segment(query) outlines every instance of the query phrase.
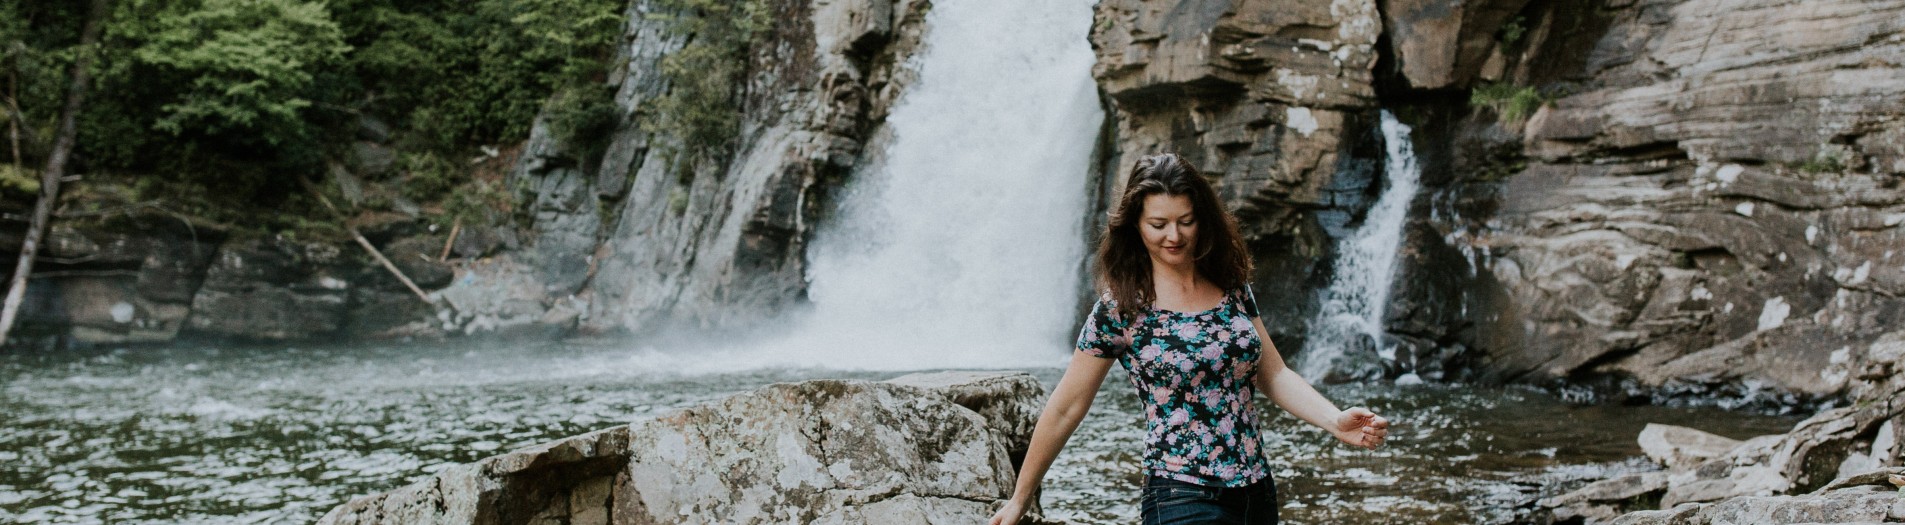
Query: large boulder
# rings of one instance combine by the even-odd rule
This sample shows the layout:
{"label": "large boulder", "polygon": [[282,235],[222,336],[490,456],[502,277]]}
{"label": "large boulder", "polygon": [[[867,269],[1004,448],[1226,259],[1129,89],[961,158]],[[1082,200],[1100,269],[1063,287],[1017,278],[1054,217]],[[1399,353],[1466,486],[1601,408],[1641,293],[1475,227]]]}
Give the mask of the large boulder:
{"label": "large boulder", "polygon": [[649,420],[543,444],[448,469],[428,479],[390,492],[357,498],[330,511],[320,524],[420,523],[453,524],[489,523],[646,524],[673,523],[842,523],[943,524],[984,522],[999,500],[1009,495],[1015,475],[1007,450],[1025,446],[1015,431],[1030,428],[1043,392],[1034,378],[1022,373],[955,373],[903,377],[889,382],[821,380],[773,385]]}
{"label": "large boulder", "polygon": [[1741,441],[1685,427],[1653,423],[1649,423],[1640,433],[1638,440],[1643,452],[1651,459],[1670,468],[1676,469],[1692,467],[1702,462],[1721,456],[1740,446]]}
{"label": "large boulder", "polygon": [[1803,495],[1761,496],[1746,496],[1709,504],[1689,504],[1666,510],[1635,512],[1618,517],[1610,522],[1615,525],[1668,525],[1747,524],[1764,525],[1807,524],[1892,523],[1905,522],[1905,490],[1890,484],[1886,477],[1905,473],[1905,467],[1876,471],[1844,479],[1818,491]]}

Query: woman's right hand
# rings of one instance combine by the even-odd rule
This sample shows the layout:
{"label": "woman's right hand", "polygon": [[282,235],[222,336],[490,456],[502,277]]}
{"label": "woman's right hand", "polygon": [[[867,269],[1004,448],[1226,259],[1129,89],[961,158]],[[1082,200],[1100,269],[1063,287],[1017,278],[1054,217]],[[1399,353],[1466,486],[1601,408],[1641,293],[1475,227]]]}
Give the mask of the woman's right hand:
{"label": "woman's right hand", "polygon": [[990,520],[989,525],[1017,525],[1023,516],[1025,510],[1023,505],[1017,499],[1010,499],[1005,501],[1003,505]]}

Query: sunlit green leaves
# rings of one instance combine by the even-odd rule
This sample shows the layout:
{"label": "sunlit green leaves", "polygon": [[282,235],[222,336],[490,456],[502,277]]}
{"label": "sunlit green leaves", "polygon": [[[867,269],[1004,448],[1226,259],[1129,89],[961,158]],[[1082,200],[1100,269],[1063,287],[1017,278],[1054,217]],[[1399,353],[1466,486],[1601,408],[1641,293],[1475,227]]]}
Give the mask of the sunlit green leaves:
{"label": "sunlit green leaves", "polygon": [[130,52],[133,59],[187,81],[163,103],[154,128],[177,135],[188,129],[212,135],[230,132],[256,133],[268,144],[283,144],[288,137],[302,134],[301,111],[313,103],[306,95],[313,79],[311,70],[335,64],[349,49],[322,3],[293,0],[205,0],[201,3],[125,0],[136,11],[151,10],[153,16],[140,20],[124,20],[114,26],[116,33],[141,44]]}

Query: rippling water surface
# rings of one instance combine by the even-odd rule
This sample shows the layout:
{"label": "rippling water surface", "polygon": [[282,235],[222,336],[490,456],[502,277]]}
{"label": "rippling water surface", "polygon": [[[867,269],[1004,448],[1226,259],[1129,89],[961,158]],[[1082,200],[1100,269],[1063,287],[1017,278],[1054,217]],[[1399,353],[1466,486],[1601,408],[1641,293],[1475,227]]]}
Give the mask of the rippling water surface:
{"label": "rippling water surface", "polygon": [[[77,354],[0,355],[0,523],[306,523],[354,495],[392,489],[443,468],[531,444],[627,422],[769,383],[823,377],[883,379],[901,374],[798,370],[681,375],[651,355],[585,345],[461,345],[342,348],[201,348],[145,349]],[[1738,437],[1782,431],[1794,421],[1700,409],[1573,406],[1537,391],[1438,386],[1346,388],[1325,391],[1340,403],[1367,405],[1398,421],[1387,448],[1374,453],[1328,443],[1327,436],[1282,414],[1267,419],[1266,443],[1291,523],[1506,523],[1543,490],[1541,483],[1562,484],[1609,471],[1645,469],[1633,438],[1648,421],[1673,422]],[[1083,524],[1128,523],[1134,516],[1142,423],[1123,373],[1113,371],[1092,411],[1048,478],[1044,499],[1049,515]],[[1061,372],[1055,368],[1035,371],[1049,389]]]}

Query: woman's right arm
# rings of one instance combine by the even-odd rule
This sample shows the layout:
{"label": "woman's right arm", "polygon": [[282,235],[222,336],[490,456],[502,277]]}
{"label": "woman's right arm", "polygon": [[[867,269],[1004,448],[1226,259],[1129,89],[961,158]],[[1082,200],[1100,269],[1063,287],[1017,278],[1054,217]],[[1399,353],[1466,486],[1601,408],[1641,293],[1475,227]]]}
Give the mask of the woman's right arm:
{"label": "woman's right arm", "polygon": [[1102,382],[1115,360],[1090,355],[1080,351],[1074,351],[1068,367],[1045,406],[1034,429],[1029,447],[1021,465],[1013,494],[991,520],[989,525],[1016,525],[1037,492],[1043,476],[1090,408]]}

